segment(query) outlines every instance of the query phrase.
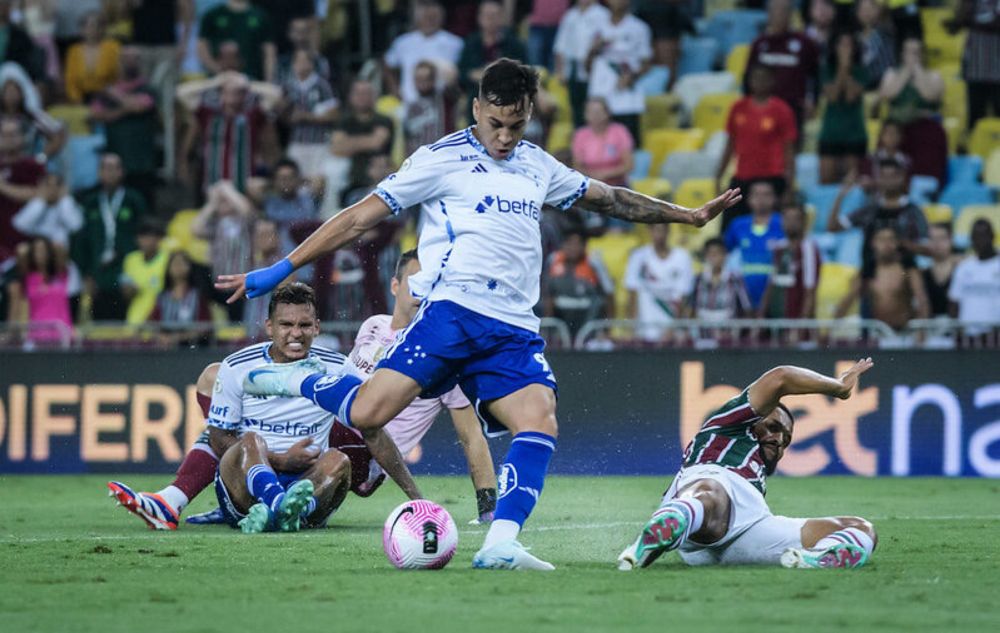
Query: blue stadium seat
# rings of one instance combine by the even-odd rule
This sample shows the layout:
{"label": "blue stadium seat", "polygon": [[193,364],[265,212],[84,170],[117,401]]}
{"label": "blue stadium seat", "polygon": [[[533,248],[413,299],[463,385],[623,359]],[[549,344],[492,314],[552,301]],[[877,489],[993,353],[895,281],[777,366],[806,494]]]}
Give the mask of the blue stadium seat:
{"label": "blue stadium seat", "polygon": [[939,183],[937,178],[931,176],[921,175],[911,176],[909,194],[911,201],[918,205],[922,206],[931,203],[939,190]]}
{"label": "blue stadium seat", "polygon": [[632,180],[640,180],[648,177],[652,161],[652,155],[648,151],[639,149],[633,152],[633,168],[629,178]]}
{"label": "blue stadium seat", "polygon": [[979,182],[983,167],[983,162],[982,158],[976,155],[957,155],[949,157],[948,168],[948,178],[949,184],[973,184]]}
{"label": "blue stadium seat", "polygon": [[796,178],[796,182],[800,190],[806,190],[819,184],[819,160],[817,154],[808,154],[805,153],[797,155],[795,160]]}
{"label": "blue stadium seat", "polygon": [[[813,233],[819,233],[826,231],[827,223],[832,207],[840,189],[840,185],[817,185],[806,190],[806,202],[815,208],[815,219],[813,225]],[[865,196],[860,187],[855,186],[846,195],[841,205],[840,213],[842,217],[863,206],[865,202]]]}
{"label": "blue stadium seat", "polygon": [[644,96],[652,96],[664,94],[670,79],[670,72],[668,67],[664,66],[652,66],[649,70],[640,77],[636,82],[636,87],[642,92]]}
{"label": "blue stadium seat", "polygon": [[951,184],[944,190],[939,199],[940,203],[949,205],[954,209],[961,209],[969,205],[990,204],[994,203],[994,198],[993,193],[989,187],[984,185],[971,183],[969,184]]}
{"label": "blue stadium seat", "polygon": [[719,44],[715,39],[709,38],[685,37],[681,43],[681,57],[678,69],[678,77],[695,73],[703,73],[712,71],[716,57],[719,53]]}
{"label": "blue stadium seat", "polygon": [[767,18],[765,10],[729,10],[727,11],[718,11],[709,18],[705,25],[702,35],[713,38],[719,43],[722,54],[727,54],[735,45],[751,43],[762,31]]}

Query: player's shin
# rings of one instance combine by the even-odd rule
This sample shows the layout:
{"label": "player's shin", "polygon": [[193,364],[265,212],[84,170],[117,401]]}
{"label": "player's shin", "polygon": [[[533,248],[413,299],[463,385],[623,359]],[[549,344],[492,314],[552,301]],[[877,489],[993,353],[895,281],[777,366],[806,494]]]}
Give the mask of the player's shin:
{"label": "player's shin", "polygon": [[484,551],[498,543],[515,539],[534,507],[543,488],[545,476],[555,447],[555,438],[544,433],[532,432],[523,432],[515,436],[501,469],[498,481],[498,498],[493,522],[488,532],[483,547]]}
{"label": "player's shin", "polygon": [[692,535],[700,530],[704,519],[705,509],[701,501],[694,497],[667,499],[653,514],[641,533],[634,550],[634,563],[644,568],[651,564],[663,553],[677,549]]}
{"label": "player's shin", "polygon": [[344,374],[335,376],[315,374],[304,379],[299,390],[302,396],[308,398],[320,407],[337,415],[340,422],[348,426],[352,426],[350,419],[350,409],[362,381],[359,377],[348,374]]}
{"label": "player's shin", "polygon": [[209,446],[200,444],[195,444],[185,457],[177,471],[175,479],[170,485],[158,493],[180,513],[201,491],[212,484],[219,460]]}

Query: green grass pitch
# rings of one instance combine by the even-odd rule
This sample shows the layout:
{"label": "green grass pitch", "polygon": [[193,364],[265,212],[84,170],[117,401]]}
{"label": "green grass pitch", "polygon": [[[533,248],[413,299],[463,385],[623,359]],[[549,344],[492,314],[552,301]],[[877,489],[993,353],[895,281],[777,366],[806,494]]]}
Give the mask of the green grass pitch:
{"label": "green grass pitch", "polygon": [[[45,477],[5,476],[0,478],[0,624],[3,631],[99,632],[292,631],[501,631],[515,633],[579,631],[858,631],[1000,631],[1000,535],[1000,482],[987,480],[821,478],[772,478],[768,497],[774,512],[794,516],[857,514],[873,519],[882,539],[870,565],[856,571],[806,571],[771,568],[685,568],[674,555],[643,571],[618,573],[613,561],[656,503],[667,482],[657,478],[552,477],[521,540],[559,568],[550,574],[473,571],[469,565],[484,530],[465,525],[475,509],[470,486],[465,478],[419,478],[426,495],[446,505],[460,525],[459,551],[447,569],[434,572],[400,572],[388,565],[381,548],[382,521],[403,496],[390,484],[368,500],[351,496],[326,531],[245,536],[227,528],[183,526],[177,533],[152,532],[105,496],[104,477]],[[125,477],[139,488],[154,488],[168,477]],[[192,512],[208,509],[215,499],[210,489],[193,503]]]}

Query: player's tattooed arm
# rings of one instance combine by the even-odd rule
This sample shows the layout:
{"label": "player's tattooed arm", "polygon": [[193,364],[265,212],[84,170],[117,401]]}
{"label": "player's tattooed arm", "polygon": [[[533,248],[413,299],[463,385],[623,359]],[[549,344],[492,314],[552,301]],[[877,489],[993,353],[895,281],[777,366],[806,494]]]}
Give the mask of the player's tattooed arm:
{"label": "player's tattooed arm", "polygon": [[691,209],[644,195],[624,187],[617,187],[592,179],[589,188],[582,198],[574,205],[578,208],[637,223],[675,223],[688,224],[701,227],[728,208],[737,203],[742,198],[739,189],[731,189],[697,209]]}
{"label": "player's tattooed arm", "polygon": [[376,429],[361,429],[364,440],[372,456],[379,465],[410,499],[418,499],[423,497],[397,447],[393,441],[382,428]]}

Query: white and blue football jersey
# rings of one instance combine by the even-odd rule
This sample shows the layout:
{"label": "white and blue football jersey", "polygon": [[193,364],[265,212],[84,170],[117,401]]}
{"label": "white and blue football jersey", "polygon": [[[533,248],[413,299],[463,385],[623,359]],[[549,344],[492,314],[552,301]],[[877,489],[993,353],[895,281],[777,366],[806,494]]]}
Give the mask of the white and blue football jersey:
{"label": "white and blue football jersey", "polygon": [[[220,366],[214,387],[207,424],[224,430],[242,432],[252,431],[262,436],[270,451],[283,452],[305,437],[312,437],[314,447],[325,450],[329,447],[329,435],[335,419],[334,414],[321,408],[308,399],[300,397],[256,396],[245,394],[243,388],[244,379],[251,370],[273,363],[269,353],[271,343],[267,342],[249,346],[226,357]],[[328,374],[338,374],[346,370],[345,365],[346,357],[339,353],[317,346],[312,346],[309,355],[325,364]]]}
{"label": "white and blue football jersey", "polygon": [[396,214],[409,207],[420,204],[424,223],[418,240],[421,271],[409,278],[410,292],[417,298],[431,301],[449,300],[477,313],[537,332],[539,323],[532,310],[538,301],[542,259],[540,224],[543,204],[567,209],[586,193],[590,179],[565,166],[534,144],[522,140],[503,161],[491,158],[469,128],[454,133],[431,145],[421,147],[405,161],[399,171],[382,181],[374,191]]}

